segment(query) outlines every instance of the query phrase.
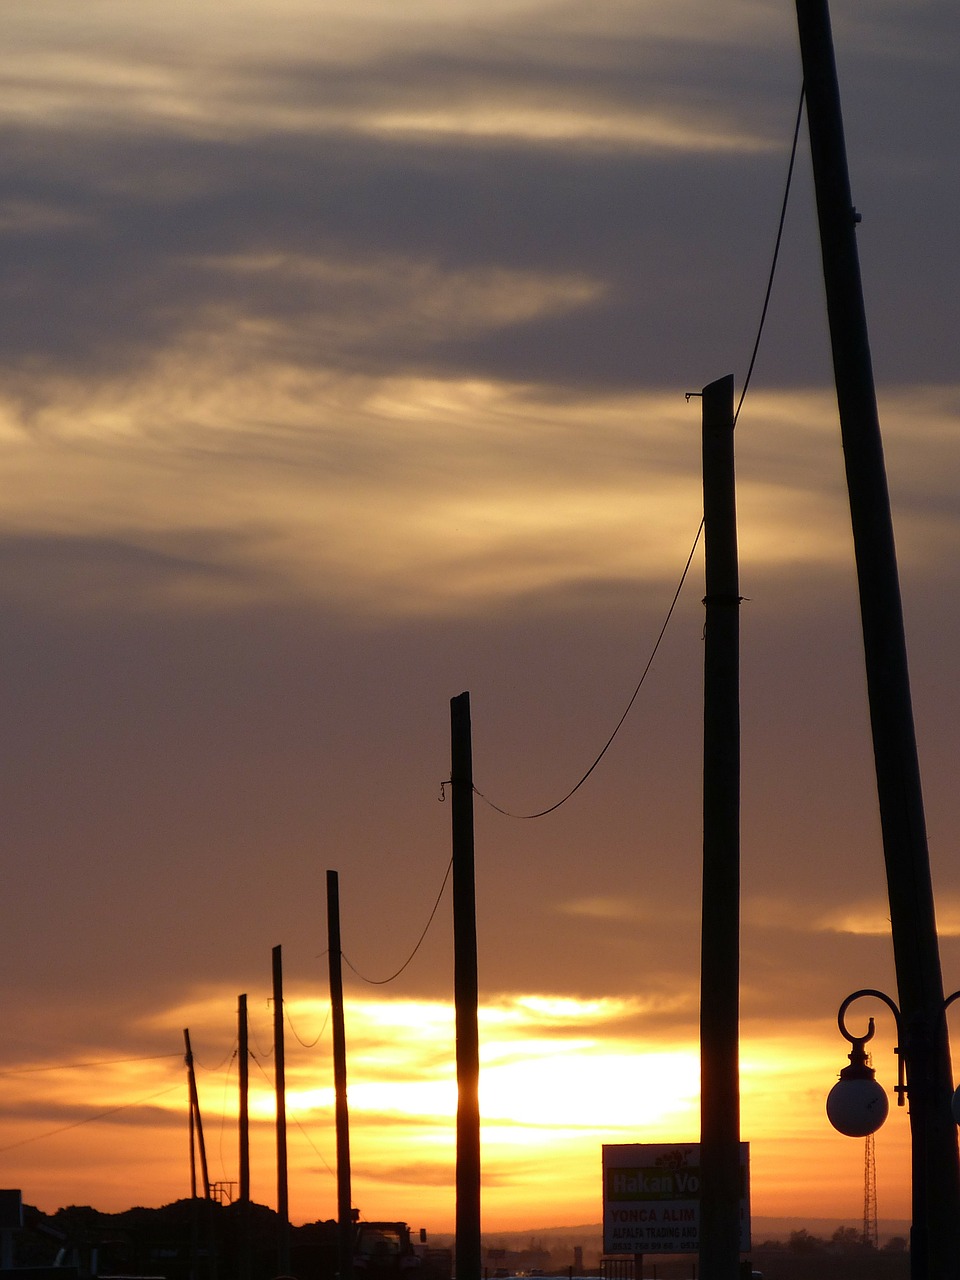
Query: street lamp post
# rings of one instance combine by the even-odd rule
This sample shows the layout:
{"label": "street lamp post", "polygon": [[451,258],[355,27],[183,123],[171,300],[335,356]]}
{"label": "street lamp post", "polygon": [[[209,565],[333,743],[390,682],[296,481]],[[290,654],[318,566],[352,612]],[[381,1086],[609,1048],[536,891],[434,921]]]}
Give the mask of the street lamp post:
{"label": "street lamp post", "polygon": [[900,1041],[910,1075],[910,1112],[914,1188],[910,1270],[915,1280],[960,1280],[960,1156],[950,1111],[951,1067],[944,1012],[945,1006],[894,537],[856,241],[857,214],[851,192],[827,0],[796,0],[828,317],[856,561],[871,726],[899,1003]]}
{"label": "street lamp post", "polygon": [[[915,1105],[927,1086],[925,1071],[925,1046],[919,1038],[924,1033],[922,1024],[909,1025],[904,1019],[900,1008],[889,995],[876,989],[866,988],[853,992],[844,999],[838,1011],[838,1025],[841,1033],[851,1046],[850,1065],[842,1070],[826,1101],[827,1116],[834,1128],[847,1136],[864,1137],[876,1132],[886,1120],[889,1108],[885,1091],[875,1078],[875,1069],[868,1064],[865,1046],[875,1034],[874,1018],[870,1017],[865,1035],[856,1035],[847,1027],[846,1016],[849,1006],[861,998],[873,998],[885,1003],[893,1015],[897,1031],[897,1042],[894,1050],[898,1061],[898,1077],[894,1091],[897,1095],[897,1105],[903,1107],[908,1099]],[[929,1159],[917,1159],[918,1151],[914,1141],[913,1184],[914,1220],[939,1190],[930,1184],[937,1176],[937,1165]],[[911,1248],[911,1275],[917,1278],[928,1276],[929,1257],[922,1251]],[[960,1091],[959,1087],[953,1094],[952,1111],[955,1120],[960,1124]],[[940,1012],[943,1019],[948,1006],[960,998],[960,990],[943,999]],[[925,1155],[921,1145],[919,1154]]]}

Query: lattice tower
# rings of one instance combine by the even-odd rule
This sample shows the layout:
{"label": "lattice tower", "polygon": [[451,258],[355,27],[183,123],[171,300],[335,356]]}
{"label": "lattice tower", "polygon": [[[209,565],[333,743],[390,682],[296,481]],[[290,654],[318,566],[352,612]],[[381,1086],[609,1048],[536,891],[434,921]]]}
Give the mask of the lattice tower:
{"label": "lattice tower", "polygon": [[863,1237],[864,1244],[875,1248],[879,1246],[875,1151],[874,1134],[868,1134],[865,1139],[864,1180]]}

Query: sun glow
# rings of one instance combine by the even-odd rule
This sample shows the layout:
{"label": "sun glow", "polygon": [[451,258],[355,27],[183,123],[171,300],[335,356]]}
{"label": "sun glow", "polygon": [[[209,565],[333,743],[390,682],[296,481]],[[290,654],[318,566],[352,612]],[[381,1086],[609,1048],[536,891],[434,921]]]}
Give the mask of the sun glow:
{"label": "sun glow", "polygon": [[[600,1220],[599,1160],[601,1143],[696,1140],[699,1129],[699,1064],[694,1025],[678,1036],[674,1014],[637,1000],[534,994],[503,997],[481,1008],[481,1095],[484,1214],[491,1227],[532,1225],[548,1203],[560,1222]],[[174,1045],[167,1055],[83,1067],[38,1070],[36,1065],[7,1077],[1,1142],[9,1178],[24,1186],[27,1201],[51,1208],[70,1201],[95,1203],[106,1210],[174,1199],[186,1195],[186,1083],[176,1041],[187,1018],[193,1026],[199,1089],[214,1179],[236,1180],[237,1070],[231,1039],[232,997],[213,989],[144,1020],[153,1054]],[[354,1195],[366,1217],[428,1219],[434,1230],[451,1229],[454,1211],[456,1084],[453,1008],[446,1001],[349,999],[346,1008],[349,1102]],[[843,1048],[827,1028],[796,1027],[795,1032],[744,1032],[741,1069],[743,1136],[751,1142],[754,1213],[815,1212],[824,1160],[855,1189],[863,1150],[828,1129],[822,1100],[844,1062]],[[297,1222],[335,1215],[336,1150],[328,1003],[311,996],[291,995],[287,1005],[286,1098],[291,1214]],[[253,1198],[272,1204],[274,1192],[276,1106],[272,1065],[259,1047],[249,1076]],[[908,1200],[907,1126],[894,1117],[876,1141],[884,1170],[885,1212],[894,1215]],[[792,1145],[789,1170],[779,1157],[786,1136]],[[265,1025],[257,1030],[258,1046],[271,1035]]]}
{"label": "sun glow", "polygon": [[566,1044],[559,1049],[535,1041],[524,1050],[524,1058],[487,1069],[481,1092],[481,1112],[488,1119],[513,1123],[527,1130],[530,1142],[544,1142],[543,1130],[555,1127],[598,1132],[635,1125],[658,1131],[672,1123],[687,1128],[699,1091],[698,1060],[688,1049],[662,1053],[613,1053],[592,1042]]}

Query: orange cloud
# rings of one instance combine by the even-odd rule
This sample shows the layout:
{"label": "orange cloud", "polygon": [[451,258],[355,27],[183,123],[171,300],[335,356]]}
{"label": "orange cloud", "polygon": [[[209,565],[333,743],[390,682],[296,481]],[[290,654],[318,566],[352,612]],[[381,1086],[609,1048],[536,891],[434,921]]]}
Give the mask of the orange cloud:
{"label": "orange cloud", "polygon": [[[503,998],[481,1009],[483,1151],[485,1210],[490,1226],[538,1222],[545,1204],[579,1222],[599,1219],[599,1149],[601,1142],[695,1140],[699,1127],[699,1069],[693,1025],[685,1036],[664,1035],[633,1019],[645,1002],[532,993]],[[182,1065],[175,1057],[12,1076],[1,1131],[9,1176],[24,1186],[26,1198],[52,1208],[67,1200],[86,1200],[107,1208],[127,1207],[131,1185],[120,1173],[148,1149],[150,1159],[139,1167],[138,1199],[175,1198],[185,1193],[186,1086]],[[447,1002],[374,999],[347,1001],[349,1095],[356,1198],[367,1216],[404,1216],[445,1230],[451,1223],[456,1098],[452,1009]],[[785,1163],[787,1144],[805,1167],[817,1151],[848,1150],[826,1125],[822,1101],[844,1060],[845,1047],[833,1028],[800,1024],[794,1029],[745,1033],[742,1053],[743,1133],[753,1143],[755,1211],[784,1214],[798,1191],[793,1153]],[[288,1135],[293,1213],[302,1220],[335,1213],[332,1065],[327,1037],[310,1050],[287,1038]],[[231,1054],[198,1070],[212,1178],[236,1179],[237,1068]],[[250,1075],[255,1198],[272,1200],[274,1121],[272,1067],[259,1058]],[[144,1020],[155,1030],[203,1020],[201,1040],[232,1034],[233,999],[212,989],[181,1006],[155,1012]],[[302,1025],[323,1024],[323,1000],[291,995],[291,1008]],[[842,1188],[842,1174],[824,1176],[803,1192],[811,1207],[830,1185]],[[906,1193],[888,1177],[888,1213]],[[886,1142],[899,1150],[904,1140],[894,1115]],[[98,1119],[110,1105],[125,1109]],[[893,1076],[884,1060],[880,1078]]]}

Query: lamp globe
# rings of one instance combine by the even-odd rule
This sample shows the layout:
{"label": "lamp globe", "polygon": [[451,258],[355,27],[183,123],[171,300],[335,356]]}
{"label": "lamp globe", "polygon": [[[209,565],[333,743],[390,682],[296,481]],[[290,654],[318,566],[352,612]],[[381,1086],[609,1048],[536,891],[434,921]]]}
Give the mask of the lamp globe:
{"label": "lamp globe", "polygon": [[846,1076],[847,1067],[829,1093],[826,1102],[826,1112],[831,1125],[844,1135],[852,1137],[864,1137],[875,1132],[881,1127],[888,1115],[889,1105],[886,1093],[873,1076],[873,1071],[868,1075]]}

